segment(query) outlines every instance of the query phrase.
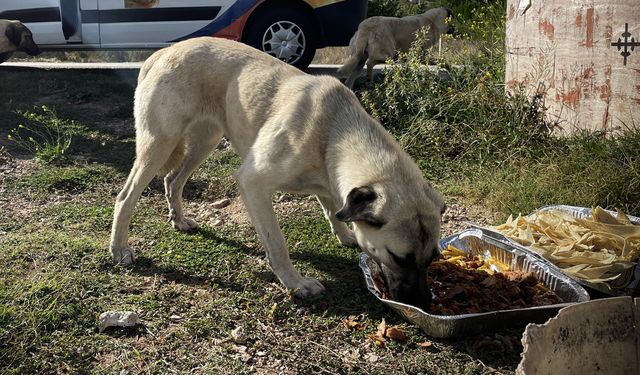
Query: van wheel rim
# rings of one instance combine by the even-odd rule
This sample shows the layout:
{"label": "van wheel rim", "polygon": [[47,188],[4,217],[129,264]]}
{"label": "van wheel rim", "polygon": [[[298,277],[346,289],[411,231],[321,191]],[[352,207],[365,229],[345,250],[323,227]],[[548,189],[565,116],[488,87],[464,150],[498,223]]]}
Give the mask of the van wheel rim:
{"label": "van wheel rim", "polygon": [[305,36],[301,28],[297,25],[288,21],[280,21],[271,25],[264,34],[262,42],[263,51],[287,63],[292,64],[300,60],[305,50],[306,43]]}

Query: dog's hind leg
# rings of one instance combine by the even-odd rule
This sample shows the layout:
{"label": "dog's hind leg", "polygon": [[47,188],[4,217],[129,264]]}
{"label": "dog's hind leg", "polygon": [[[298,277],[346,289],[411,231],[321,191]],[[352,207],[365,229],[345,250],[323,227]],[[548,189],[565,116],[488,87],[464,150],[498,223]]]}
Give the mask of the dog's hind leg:
{"label": "dog's hind leg", "polygon": [[354,233],[345,222],[339,221],[335,216],[335,214],[339,209],[332,199],[318,195],[316,198],[321,205],[325,216],[330,224],[332,232],[338,239],[341,245],[349,247],[357,247],[358,245]]}
{"label": "dog's hind leg", "polygon": [[192,231],[199,226],[194,220],[184,216],[183,205],[182,200],[183,190],[187,180],[198,166],[211,154],[221,139],[223,134],[221,130],[216,127],[209,126],[208,122],[192,125],[193,132],[185,139],[184,154],[182,159],[182,163],[167,174],[164,179],[165,192],[169,208],[169,218],[174,228],[181,231],[187,232]]}
{"label": "dog's hind leg", "polygon": [[256,162],[254,155],[250,153],[236,174],[239,189],[253,225],[266,251],[268,261],[273,271],[283,285],[288,289],[295,292],[297,296],[305,297],[321,293],[325,289],[320,282],[312,278],[302,277],[294,267],[290,259],[287,247],[273,209],[271,196],[278,187],[274,185],[274,175],[279,175],[276,165]]}
{"label": "dog's hind leg", "polygon": [[373,75],[374,71],[374,67],[378,64],[383,64],[387,61],[386,60],[379,58],[381,57],[375,58],[372,57],[368,59],[366,63],[367,67],[367,80],[370,85],[371,83],[372,85],[374,76]]}
{"label": "dog's hind leg", "polygon": [[356,80],[360,75],[361,74],[366,60],[366,56],[361,59],[353,69],[347,78],[344,83],[348,88],[353,89],[354,84]]}
{"label": "dog's hind leg", "polygon": [[378,61],[371,60],[367,60],[367,82],[370,84],[374,83],[373,82],[373,69],[377,62]]}
{"label": "dog's hind leg", "polygon": [[136,159],[124,186],[116,199],[111,236],[110,249],[114,263],[129,265],[134,262],[134,251],[128,245],[128,235],[131,218],[134,208],[141,194],[167,161],[177,145],[178,140],[157,135],[144,137],[139,134],[136,146]]}

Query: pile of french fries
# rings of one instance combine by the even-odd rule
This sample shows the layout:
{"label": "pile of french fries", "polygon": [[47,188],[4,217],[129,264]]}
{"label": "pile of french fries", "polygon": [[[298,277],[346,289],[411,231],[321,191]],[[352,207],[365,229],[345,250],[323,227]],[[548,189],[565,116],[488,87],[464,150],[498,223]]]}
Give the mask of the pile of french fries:
{"label": "pile of french fries", "polygon": [[634,225],[624,213],[618,210],[616,216],[610,214],[598,206],[592,210],[592,217],[587,219],[576,218],[562,210],[539,211],[527,216],[510,217],[505,223],[494,228],[509,238],[529,248],[561,268],[565,272],[578,278],[611,290],[623,288],[629,284],[633,275],[633,269],[640,255],[640,225]]}
{"label": "pile of french fries", "polygon": [[[450,244],[442,252],[442,257],[444,261],[454,264],[464,269],[468,269],[466,263],[469,259],[470,255]],[[487,272],[490,276],[497,272],[504,272],[509,270],[509,266],[493,258],[489,258],[485,259],[478,257],[479,266],[475,269]]]}

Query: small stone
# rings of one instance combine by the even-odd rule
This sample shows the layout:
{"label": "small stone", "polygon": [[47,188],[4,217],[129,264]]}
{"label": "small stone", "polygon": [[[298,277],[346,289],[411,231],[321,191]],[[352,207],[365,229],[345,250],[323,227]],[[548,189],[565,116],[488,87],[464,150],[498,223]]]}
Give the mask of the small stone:
{"label": "small stone", "polygon": [[238,326],[233,330],[231,332],[231,336],[233,340],[236,344],[242,344],[246,343],[246,337],[244,329],[242,326]]}
{"label": "small stone", "polygon": [[226,198],[223,198],[212,203],[212,207],[216,209],[220,209],[226,207],[230,204],[230,199]]}
{"label": "small stone", "polygon": [[99,332],[103,332],[106,328],[113,327],[133,327],[140,323],[139,316],[136,312],[126,311],[123,312],[111,311],[100,313],[98,320],[98,324]]}
{"label": "small stone", "polygon": [[296,310],[296,314],[299,315],[307,315],[309,313],[309,309],[305,307],[300,307]]}
{"label": "small stone", "polygon": [[368,362],[373,363],[377,362],[379,360],[379,356],[378,356],[375,354],[371,353],[367,355],[366,354],[365,358]]}

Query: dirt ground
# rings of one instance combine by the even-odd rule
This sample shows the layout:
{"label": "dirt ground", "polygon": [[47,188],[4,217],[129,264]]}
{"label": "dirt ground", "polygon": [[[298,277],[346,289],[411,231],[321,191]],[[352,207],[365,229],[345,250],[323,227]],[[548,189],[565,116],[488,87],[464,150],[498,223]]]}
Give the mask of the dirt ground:
{"label": "dirt ground", "polygon": [[[37,80],[14,75],[7,77],[18,81],[6,95],[10,100],[1,113],[6,120],[0,131],[5,149],[0,155],[0,244],[12,250],[0,255],[4,293],[0,293],[0,321],[16,329],[0,330],[0,338],[9,343],[0,353],[17,372],[58,373],[246,373],[277,374],[314,373],[383,373],[512,374],[519,360],[521,327],[454,340],[432,339],[380,303],[366,288],[357,265],[358,250],[342,248],[330,235],[315,198],[284,194],[274,196],[274,205],[296,263],[304,273],[323,280],[328,294],[312,301],[292,301],[271,272],[226,165],[226,147],[221,148],[222,159],[209,162],[197,171],[185,190],[185,207],[204,228],[191,236],[174,232],[166,224],[166,205],[160,181],[155,181],[139,202],[130,240],[141,258],[133,270],[111,266],[107,249],[113,202],[130,168],[134,147],[130,83],[111,88],[111,76],[64,76],[42,73]],[[88,126],[64,166],[38,163],[5,140],[7,132],[17,125],[14,109],[46,104],[58,109],[60,115]],[[443,218],[442,237],[463,230],[469,222],[485,225],[493,223],[495,215],[479,206],[468,206],[447,198],[449,207]],[[135,330],[95,331],[95,316],[104,310],[128,309],[141,311],[145,326]],[[377,347],[370,338],[382,320],[405,331],[410,339]],[[232,332],[241,325],[247,332],[247,343],[232,340]],[[224,197],[230,204],[217,209],[213,203]],[[348,327],[344,320],[358,323],[358,329]]]}

